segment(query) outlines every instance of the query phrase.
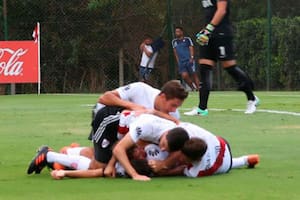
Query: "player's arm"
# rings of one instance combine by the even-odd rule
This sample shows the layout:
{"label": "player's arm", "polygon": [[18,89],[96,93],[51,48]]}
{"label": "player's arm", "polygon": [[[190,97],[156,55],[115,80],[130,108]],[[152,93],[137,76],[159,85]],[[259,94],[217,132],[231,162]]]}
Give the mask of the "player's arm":
{"label": "player's arm", "polygon": [[170,115],[157,110],[151,110],[149,114],[152,114],[165,119],[172,121],[177,124],[181,123],[180,122],[179,120],[174,117]]}
{"label": "player's arm", "polygon": [[190,61],[193,62],[194,58],[194,46],[192,45],[189,46],[190,55],[191,57],[190,56]]}
{"label": "player's arm", "polygon": [[105,92],[101,97],[100,95],[98,102],[105,105],[110,106],[116,106],[123,107],[127,109],[132,110],[144,109],[144,107],[136,104],[129,101],[128,101],[121,99],[119,94],[117,90],[112,90],[114,91],[109,91]]}
{"label": "player's arm", "polygon": [[179,62],[179,60],[177,52],[175,48],[173,48],[174,55],[177,62],[178,64]]}
{"label": "player's arm", "polygon": [[135,145],[135,143],[131,137],[130,134],[126,134],[124,138],[117,144],[113,151],[113,154],[116,158],[121,164],[125,169],[128,175],[129,175],[135,180],[146,181],[150,180],[150,178],[146,176],[143,176],[137,173],[135,169],[132,166],[128,158],[126,151],[131,147]]}
{"label": "player's arm", "polygon": [[182,155],[183,154],[179,151],[178,151],[170,154],[165,160],[161,161],[150,160],[149,163],[154,172],[159,173],[161,171],[166,170],[172,168],[176,164],[178,160]]}
{"label": "player's arm", "polygon": [[65,178],[63,177],[78,178],[88,178],[103,177],[103,168],[98,168],[100,169],[86,170],[55,170],[51,172],[51,175],[54,179],[59,180]]}
{"label": "player's arm", "polygon": [[144,41],[140,46],[140,50],[143,52],[145,52],[145,54],[149,57],[151,57],[153,53],[154,52],[149,51],[146,47],[146,45]]}
{"label": "player's arm", "polygon": [[216,26],[221,22],[224,17],[226,13],[227,5],[228,4],[227,0],[218,0],[217,5],[217,9],[213,18],[210,23],[211,24],[215,26]]}
{"label": "player's arm", "polygon": [[112,157],[106,167],[105,166],[104,175],[106,177],[112,177],[112,178],[116,177],[116,172],[115,165],[117,161],[115,157],[116,156],[112,156]]}
{"label": "player's arm", "polygon": [[157,173],[157,176],[183,176],[184,174],[184,170],[186,167],[186,165],[179,165],[179,166],[169,169],[165,170],[161,170],[163,171]]}
{"label": "player's arm", "polygon": [[212,33],[217,25],[221,24],[220,23],[223,19],[226,14],[227,4],[228,4],[227,0],[218,0],[217,5],[217,9],[212,19],[209,24],[207,24],[205,28],[200,31],[196,36],[197,39],[195,40],[202,46],[207,45],[209,41],[209,37]]}

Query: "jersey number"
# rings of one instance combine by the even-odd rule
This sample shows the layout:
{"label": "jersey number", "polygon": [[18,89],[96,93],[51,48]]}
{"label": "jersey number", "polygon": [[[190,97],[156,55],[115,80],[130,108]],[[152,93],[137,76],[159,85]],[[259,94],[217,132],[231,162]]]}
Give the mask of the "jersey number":
{"label": "jersey number", "polygon": [[222,58],[226,57],[226,53],[225,48],[224,46],[220,46],[219,48],[220,52],[220,57],[222,57]]}

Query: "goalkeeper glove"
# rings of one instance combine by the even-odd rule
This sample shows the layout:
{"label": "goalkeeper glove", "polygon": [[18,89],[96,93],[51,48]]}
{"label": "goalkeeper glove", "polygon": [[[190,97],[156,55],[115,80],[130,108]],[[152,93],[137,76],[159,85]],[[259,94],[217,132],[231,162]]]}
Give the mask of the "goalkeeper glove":
{"label": "goalkeeper glove", "polygon": [[206,28],[202,30],[198,33],[197,33],[196,37],[196,41],[199,45],[204,46],[204,45],[208,45],[210,35],[211,35],[215,28],[215,26],[211,24],[209,24],[205,27]]}

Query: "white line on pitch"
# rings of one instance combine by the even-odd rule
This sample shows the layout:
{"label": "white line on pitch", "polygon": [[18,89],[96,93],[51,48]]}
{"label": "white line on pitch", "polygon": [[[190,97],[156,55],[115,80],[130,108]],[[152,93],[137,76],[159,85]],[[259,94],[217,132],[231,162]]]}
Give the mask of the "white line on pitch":
{"label": "white line on pitch", "polygon": [[[277,114],[289,115],[296,116],[300,116],[300,113],[294,112],[285,111],[271,110],[261,109],[257,109],[256,112],[268,113]],[[243,112],[246,110],[240,109],[223,109],[215,108],[211,108],[208,110],[217,111],[230,111],[239,112]],[[191,108],[187,109],[189,108],[182,108],[179,110],[191,110]]]}

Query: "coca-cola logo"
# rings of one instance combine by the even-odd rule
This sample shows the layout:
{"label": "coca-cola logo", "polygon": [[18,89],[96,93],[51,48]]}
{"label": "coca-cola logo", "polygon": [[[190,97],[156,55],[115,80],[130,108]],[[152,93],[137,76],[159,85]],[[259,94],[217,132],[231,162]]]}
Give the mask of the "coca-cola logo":
{"label": "coca-cola logo", "polygon": [[27,53],[28,49],[24,49],[20,48],[16,50],[14,50],[7,48],[0,48],[0,75],[9,76],[18,76],[22,75],[23,70],[23,66],[24,62],[21,61],[20,58]]}

